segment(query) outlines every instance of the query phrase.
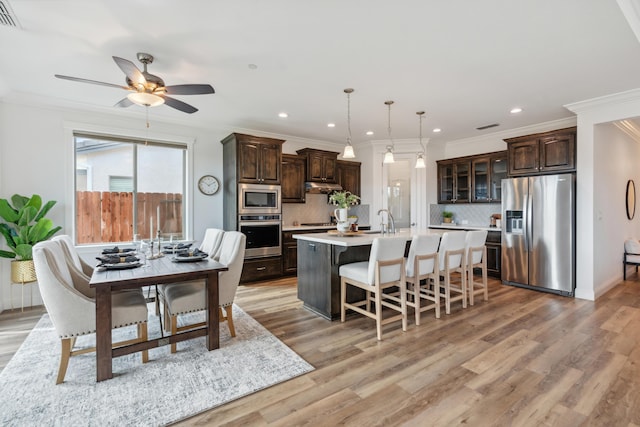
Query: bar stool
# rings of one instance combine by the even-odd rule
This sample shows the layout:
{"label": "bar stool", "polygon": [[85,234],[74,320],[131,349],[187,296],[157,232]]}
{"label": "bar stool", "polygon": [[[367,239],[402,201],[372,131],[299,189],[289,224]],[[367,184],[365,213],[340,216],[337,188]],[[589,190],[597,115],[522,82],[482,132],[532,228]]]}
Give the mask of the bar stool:
{"label": "bar stool", "polygon": [[[466,274],[465,243],[466,231],[443,232],[438,252],[439,254],[439,264],[440,274],[444,276],[444,284],[439,287],[445,291],[443,295],[445,300],[445,310],[446,314],[450,314],[450,307],[452,302],[461,300],[464,309],[467,305],[467,291]],[[460,273],[460,280],[452,282],[452,273]],[[455,297],[451,296],[452,291],[460,294]]]}
{"label": "bar stool", "polygon": [[[406,239],[402,237],[381,237],[373,239],[369,260],[340,266],[339,271],[341,278],[341,322],[345,322],[346,309],[350,309],[356,312],[376,320],[377,334],[377,339],[382,341],[382,325],[399,320],[402,320],[402,330],[406,331],[407,321],[406,288],[404,254],[406,243]],[[360,301],[347,303],[346,298],[347,284],[365,290],[365,299]],[[382,306],[398,311],[399,314],[382,319]],[[383,292],[391,288],[398,288],[400,292],[390,293]],[[374,301],[374,311],[371,311],[371,301]]]}
{"label": "bar stool", "polygon": [[[420,325],[420,320],[421,312],[427,310],[434,309],[436,318],[440,318],[440,294],[439,290],[440,284],[439,278],[438,253],[437,254],[440,237],[437,233],[430,235],[418,235],[413,237],[406,262],[406,282],[408,283],[407,292],[407,305],[415,309],[415,319],[416,325]],[[422,299],[432,302],[430,304],[421,306]]]}
{"label": "bar stool", "polygon": [[[465,247],[467,261],[468,293],[470,305],[474,306],[474,295],[481,292],[484,296],[484,301],[488,301],[488,284],[487,275],[486,248],[485,244],[488,233],[486,230],[480,230],[476,231],[468,231],[466,236]],[[474,268],[480,268],[482,273],[482,282],[476,282],[474,278]]]}

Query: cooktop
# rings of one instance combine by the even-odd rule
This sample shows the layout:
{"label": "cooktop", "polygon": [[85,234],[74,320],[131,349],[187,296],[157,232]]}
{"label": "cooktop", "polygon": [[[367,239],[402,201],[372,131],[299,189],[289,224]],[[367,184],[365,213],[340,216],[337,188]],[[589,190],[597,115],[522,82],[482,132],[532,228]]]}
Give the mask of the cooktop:
{"label": "cooktop", "polygon": [[304,226],[332,226],[336,224],[328,223],[302,223],[299,225]]}

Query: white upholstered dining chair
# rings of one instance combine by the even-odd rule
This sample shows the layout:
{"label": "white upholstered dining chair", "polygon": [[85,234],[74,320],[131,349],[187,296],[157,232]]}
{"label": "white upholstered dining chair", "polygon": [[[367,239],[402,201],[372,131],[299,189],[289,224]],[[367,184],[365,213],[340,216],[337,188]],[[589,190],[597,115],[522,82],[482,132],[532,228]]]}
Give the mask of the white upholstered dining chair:
{"label": "white upholstered dining chair", "polygon": [[[219,299],[220,321],[226,321],[232,338],[236,335],[233,322],[232,307],[242,271],[246,242],[246,237],[243,233],[236,231],[228,231],[223,234],[219,249],[212,258],[228,267],[228,271],[222,271],[218,273],[219,287]],[[178,316],[187,313],[206,310],[206,290],[203,280],[163,285],[161,292],[163,298],[165,310],[165,319],[168,319],[172,334],[204,325],[204,323],[192,324],[178,327]],[[175,342],[171,347],[171,353],[177,352]]]}
{"label": "white upholstered dining chair", "polygon": [[[427,235],[416,235],[412,239],[406,263],[407,301],[407,305],[414,308],[416,325],[420,325],[420,318],[423,311],[434,309],[436,318],[440,318],[440,287],[438,257],[438,248],[440,240],[440,235],[436,234],[431,234]],[[422,306],[422,300],[430,301],[428,303]]]}
{"label": "white upholstered dining chair", "polygon": [[[444,277],[444,281],[439,288],[445,292],[441,295],[445,300],[445,310],[446,314],[450,314],[451,303],[457,301],[462,301],[463,308],[467,308],[467,295],[465,247],[466,231],[453,231],[443,233],[440,243],[439,250],[439,266],[440,274]],[[452,292],[459,294],[456,296],[452,296]],[[453,274],[459,272],[459,276]]]}
{"label": "white upholstered dining chair", "polygon": [[[73,350],[77,336],[95,333],[96,327],[96,314],[95,301],[79,291],[77,286],[86,279],[78,275],[69,268],[61,245],[57,242],[49,240],[36,244],[33,249],[33,257],[42,299],[56,331],[61,340],[61,355],[56,384],[63,383],[71,356],[95,351],[95,347]],[[132,325],[137,325],[137,338],[123,342],[114,343],[114,347],[126,345],[147,340],[147,306],[141,293],[130,292],[112,293],[112,329]],[[142,363],[148,362],[148,351],[142,351]]]}
{"label": "white upholstered dining chair", "polygon": [[[349,309],[373,319],[376,321],[377,339],[382,341],[382,325],[401,320],[403,332],[407,330],[407,313],[404,252],[405,254],[406,241],[405,237],[378,237],[373,240],[368,261],[357,262],[343,265],[339,267],[339,274],[341,278],[341,322],[345,322],[346,310]],[[364,299],[356,302],[347,302],[347,286],[353,286],[364,290]],[[398,314],[383,319],[383,307],[395,310]],[[374,304],[373,311],[371,305],[372,300]],[[389,289],[392,292],[384,292]]]}
{"label": "white upholstered dining chair", "polygon": [[[482,294],[484,301],[488,301],[487,255],[486,247],[485,245],[488,233],[486,230],[475,230],[473,231],[468,231],[466,235],[465,247],[467,268],[468,290],[467,290],[470,305],[474,306],[474,298],[476,294]],[[476,282],[474,275],[474,268],[479,268],[481,271],[481,282]]]}

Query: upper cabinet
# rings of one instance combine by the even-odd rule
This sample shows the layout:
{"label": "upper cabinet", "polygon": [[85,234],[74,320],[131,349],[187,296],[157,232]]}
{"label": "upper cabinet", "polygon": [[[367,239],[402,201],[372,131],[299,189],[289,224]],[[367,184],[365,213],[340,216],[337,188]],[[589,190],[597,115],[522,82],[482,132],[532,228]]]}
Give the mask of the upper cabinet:
{"label": "upper cabinet", "polygon": [[499,203],[501,199],[501,180],[507,177],[507,151],[497,152],[438,161],[438,203]]}
{"label": "upper cabinet", "polygon": [[336,168],[337,164],[337,157],[339,153],[335,152],[305,148],[306,149],[296,150],[299,155],[305,156],[307,160],[306,165],[306,169],[307,181],[313,182],[336,183],[337,177],[337,172]]}
{"label": "upper cabinet", "polygon": [[438,161],[438,203],[466,203],[470,202],[471,170],[471,161],[466,157],[465,159],[451,159],[443,161]]}
{"label": "upper cabinet", "polygon": [[337,183],[340,184],[343,190],[351,192],[353,194],[360,196],[361,188],[361,173],[360,171],[361,163],[357,162],[338,160],[336,164],[337,170]]}
{"label": "upper cabinet", "polygon": [[509,160],[509,176],[536,175],[543,174],[575,171],[576,157],[576,127],[507,139]]}
{"label": "upper cabinet", "polygon": [[282,203],[305,203],[305,188],[304,184],[306,177],[306,158],[302,156],[287,154],[282,154],[282,182],[281,187]]}
{"label": "upper cabinet", "polygon": [[501,180],[507,177],[507,151],[500,152],[476,158],[471,161],[472,169],[472,202],[501,202]]}
{"label": "upper cabinet", "polygon": [[282,144],[286,141],[276,139],[252,136],[243,134],[233,133],[224,139],[222,142],[226,146],[235,146],[237,182],[242,183],[253,183],[274,185],[281,184]]}

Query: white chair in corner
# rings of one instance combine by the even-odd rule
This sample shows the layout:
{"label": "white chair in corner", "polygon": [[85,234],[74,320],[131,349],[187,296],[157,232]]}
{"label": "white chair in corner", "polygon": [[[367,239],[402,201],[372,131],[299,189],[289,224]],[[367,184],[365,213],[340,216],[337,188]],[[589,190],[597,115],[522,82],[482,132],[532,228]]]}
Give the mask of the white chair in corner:
{"label": "white chair in corner", "polygon": [[[462,301],[462,307],[466,309],[467,303],[466,263],[465,254],[465,245],[466,231],[453,231],[443,233],[440,243],[439,251],[439,267],[440,273],[444,278],[444,284],[441,283],[441,287],[444,291],[442,295],[445,300],[445,310],[446,314],[450,314],[451,303],[457,301]],[[459,273],[459,280],[453,280],[453,273]],[[450,296],[452,292],[460,294],[454,297]]]}
{"label": "white chair in corner", "polygon": [[[375,320],[377,329],[377,339],[382,341],[382,325],[396,321],[401,320],[403,332],[407,330],[407,315],[405,269],[404,255],[406,244],[406,239],[401,237],[382,237],[373,239],[369,260],[342,265],[339,269],[339,274],[341,278],[341,322],[345,322],[346,310],[350,309]],[[347,303],[347,286],[352,286],[365,290],[365,300]],[[398,314],[384,319],[382,311],[384,306],[398,312]],[[374,304],[374,311],[370,310],[372,300]],[[394,292],[388,293],[384,291],[391,288]],[[398,293],[395,288],[399,289]]]}
{"label": "white chair in corner", "polygon": [[[423,311],[434,309],[436,318],[440,318],[440,285],[439,276],[438,253],[437,253],[441,235],[435,234],[428,235],[416,235],[412,239],[406,263],[407,301],[407,305],[414,308],[416,325],[420,325],[420,318]],[[422,299],[432,302],[422,306]]]}
{"label": "white chair in corner", "polygon": [[[44,241],[35,245],[33,249],[34,264],[43,301],[55,329],[61,340],[61,356],[56,385],[63,382],[71,356],[87,353],[96,350],[92,348],[73,350],[77,336],[95,333],[96,327],[96,310],[94,300],[82,294],[75,286],[78,280],[83,280],[69,269],[62,248],[58,242],[52,241]],[[112,294],[112,329],[132,325],[137,325],[137,338],[123,342],[114,343],[114,347],[147,341],[147,306],[141,293],[122,292]],[[142,351],[142,363],[148,362],[148,351]]]}
{"label": "white chair in corner", "polygon": [[[232,307],[243,266],[246,241],[246,236],[239,231],[229,231],[224,233],[216,261],[228,266],[228,271],[219,271],[219,299],[220,321],[227,321],[231,337],[236,336],[232,313]],[[165,305],[165,315],[169,320],[172,334],[202,326],[204,323],[192,324],[178,327],[178,315],[193,312],[206,310],[206,291],[203,280],[165,285],[162,292]],[[175,353],[177,349],[175,342],[171,347],[171,352]]]}
{"label": "white chair in corner", "polygon": [[[484,301],[488,301],[488,288],[486,250],[485,245],[488,233],[486,230],[479,230],[475,231],[467,231],[465,246],[467,268],[468,288],[468,296],[470,305],[474,306],[474,298],[476,294],[482,294]],[[474,276],[474,268],[479,268],[481,271],[482,282],[476,282]]]}
{"label": "white chair in corner", "polygon": [[627,269],[627,265],[631,265],[635,266],[636,275],[640,264],[640,242],[635,239],[627,239],[624,244],[623,267],[623,280],[626,280]]}

